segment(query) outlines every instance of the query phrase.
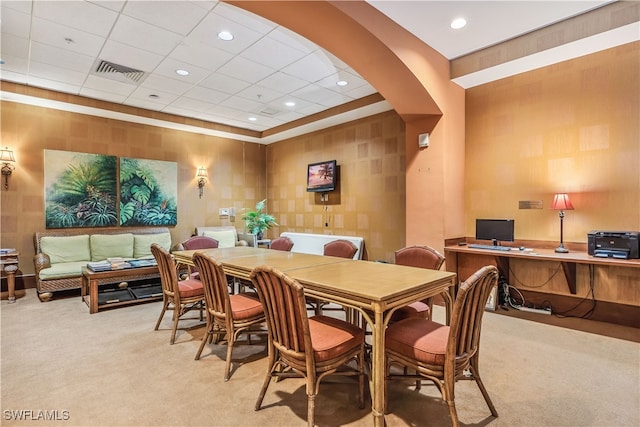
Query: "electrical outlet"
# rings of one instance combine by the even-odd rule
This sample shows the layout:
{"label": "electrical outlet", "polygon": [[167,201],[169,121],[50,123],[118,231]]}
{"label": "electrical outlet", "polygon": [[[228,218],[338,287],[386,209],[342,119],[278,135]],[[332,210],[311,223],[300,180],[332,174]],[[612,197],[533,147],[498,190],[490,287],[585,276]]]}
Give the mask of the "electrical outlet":
{"label": "electrical outlet", "polygon": [[219,216],[229,216],[229,208],[220,208],[219,211]]}

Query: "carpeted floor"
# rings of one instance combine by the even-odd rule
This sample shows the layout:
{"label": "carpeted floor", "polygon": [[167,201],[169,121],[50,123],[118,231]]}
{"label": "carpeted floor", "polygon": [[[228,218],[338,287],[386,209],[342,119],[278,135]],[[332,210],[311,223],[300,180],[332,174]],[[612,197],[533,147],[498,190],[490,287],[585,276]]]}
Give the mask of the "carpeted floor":
{"label": "carpeted floor", "polygon": [[[201,360],[194,360],[203,330],[196,321],[184,322],[180,326],[191,325],[191,330],[179,330],[175,346],[169,345],[170,319],[167,315],[158,332],[152,330],[161,307],[159,302],[109,310],[92,315],[78,296],[40,304],[33,290],[29,290],[15,304],[1,303],[1,425],[62,426],[306,426],[306,396],[302,380],[290,379],[271,384],[260,412],[253,409],[266,369],[265,347],[260,338],[254,338],[253,346],[241,341],[234,353],[234,372],[229,382],[223,382],[225,345],[210,345],[206,347]],[[461,424],[468,426],[639,426],[640,422],[640,344],[632,340],[616,338],[488,312],[484,317],[480,366],[484,381],[499,413],[499,418],[492,418],[475,383],[463,380],[456,385],[456,403]],[[435,387],[425,384],[419,393],[410,384],[394,383],[390,386],[389,413],[386,418],[388,426],[449,426],[450,419]],[[364,410],[357,408],[355,380],[341,379],[323,382],[316,403],[316,423],[321,426],[372,426],[369,401]],[[637,337],[640,330],[608,325],[600,329],[613,331],[610,336]],[[443,309],[436,306],[434,315],[437,321],[445,316]]]}

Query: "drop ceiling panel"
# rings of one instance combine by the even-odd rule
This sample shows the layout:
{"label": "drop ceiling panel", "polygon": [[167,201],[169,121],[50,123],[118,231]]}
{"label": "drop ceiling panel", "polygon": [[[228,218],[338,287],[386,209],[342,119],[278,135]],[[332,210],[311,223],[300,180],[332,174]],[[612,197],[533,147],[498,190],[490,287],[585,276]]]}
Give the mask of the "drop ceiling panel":
{"label": "drop ceiling panel", "polygon": [[86,33],[97,35],[101,37],[107,37],[119,15],[113,11],[94,4],[90,2],[72,1],[37,1],[33,3],[33,15],[46,20],[51,21],[68,28],[73,28]]}
{"label": "drop ceiling panel", "polygon": [[292,48],[274,39],[267,36],[262,38],[240,54],[244,58],[271,68],[277,70],[303,58],[305,53]]}
{"label": "drop ceiling panel", "polygon": [[26,39],[28,39],[31,27],[31,18],[28,12],[27,13],[23,13],[17,10],[5,6],[5,2],[2,2],[2,6],[0,10],[2,21],[2,34],[3,38],[8,35],[12,35]]}
{"label": "drop ceiling panel", "polygon": [[275,70],[255,62],[246,59],[239,56],[236,56],[230,61],[218,69],[217,72],[224,74],[228,76],[232,76],[244,81],[251,83],[256,83],[275,72]]}
{"label": "drop ceiling panel", "polygon": [[110,38],[114,40],[130,46],[134,46],[147,51],[162,55],[167,55],[180,43],[181,38],[178,34],[151,25],[125,15],[121,15],[113,28]]}
{"label": "drop ceiling panel", "polygon": [[185,40],[172,52],[171,57],[177,61],[181,61],[185,64],[190,64],[207,69],[213,72],[233,58],[232,54],[212,46],[199,41]]}
{"label": "drop ceiling panel", "polygon": [[89,55],[96,56],[105,42],[105,38],[78,30],[66,27],[60,24],[34,17],[32,20],[31,41],[66,49],[79,53]]}
{"label": "drop ceiling panel", "polygon": [[35,42],[31,43],[31,60],[37,62],[55,65],[60,67],[85,73],[89,72],[94,61],[92,56],[81,54],[68,50]]}
{"label": "drop ceiling panel", "polygon": [[123,11],[127,15],[154,26],[166,29],[184,36],[188,35],[192,28],[200,22],[207,14],[209,10],[204,6],[207,2],[181,2],[159,1],[135,1],[127,3]]}
{"label": "drop ceiling panel", "polygon": [[249,82],[243,81],[233,77],[217,73],[214,73],[200,82],[200,86],[221,91],[228,94],[233,94],[237,93],[251,85]]}

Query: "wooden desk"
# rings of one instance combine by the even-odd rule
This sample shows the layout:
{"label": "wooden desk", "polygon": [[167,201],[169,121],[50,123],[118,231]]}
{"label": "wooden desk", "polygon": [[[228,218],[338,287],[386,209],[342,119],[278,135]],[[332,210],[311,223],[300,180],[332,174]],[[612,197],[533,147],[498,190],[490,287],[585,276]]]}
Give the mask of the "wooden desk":
{"label": "wooden desk", "polygon": [[[242,278],[247,278],[254,267],[263,264],[267,264],[284,271],[304,286],[306,295],[333,302],[358,310],[369,325],[373,333],[372,352],[372,364],[370,384],[374,425],[384,426],[384,404],[385,400],[384,373],[384,336],[386,327],[393,312],[404,305],[443,293],[448,309],[452,304],[450,293],[455,283],[455,274],[450,272],[430,270],[399,265],[289,252],[262,250],[263,252],[250,255],[224,258],[218,258],[227,273],[237,275]],[[193,262],[187,259],[196,251],[176,251],[173,255],[182,262]],[[215,257],[217,249],[202,250]]]}
{"label": "wooden desk", "polygon": [[501,275],[508,279],[509,275],[509,258],[516,258],[543,261],[558,261],[562,266],[569,290],[572,294],[576,294],[576,264],[601,265],[612,265],[624,267],[640,268],[640,259],[624,259],[602,258],[594,257],[589,255],[585,252],[576,251],[567,253],[557,253],[552,249],[540,249],[526,250],[522,251],[517,248],[507,251],[500,251],[471,248],[467,246],[459,246],[448,246],[444,248],[447,266],[447,270],[458,273],[458,253],[466,253],[478,255],[494,256],[496,263]]}
{"label": "wooden desk", "polygon": [[[533,247],[531,251],[525,250],[500,251],[471,248],[467,246],[449,245],[444,248],[447,270],[456,273],[459,281],[463,281],[481,265],[495,264],[504,278],[513,286],[519,289],[529,302],[537,304],[550,304],[561,314],[581,316],[588,308],[576,309],[579,300],[593,299],[593,312],[589,314],[589,319],[635,327],[638,327],[640,320],[640,259],[619,259],[592,257],[583,250],[573,250],[568,253],[556,253],[552,247],[543,249]],[[553,275],[561,268],[564,274],[560,274],[554,279]]]}

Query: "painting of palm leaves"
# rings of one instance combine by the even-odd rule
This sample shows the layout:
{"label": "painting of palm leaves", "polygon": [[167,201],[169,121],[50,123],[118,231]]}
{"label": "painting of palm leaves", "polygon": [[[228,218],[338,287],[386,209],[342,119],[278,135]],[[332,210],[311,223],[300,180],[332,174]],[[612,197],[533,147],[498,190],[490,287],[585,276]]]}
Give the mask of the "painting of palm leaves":
{"label": "painting of palm leaves", "polygon": [[52,150],[45,150],[45,218],[46,228],[96,227],[111,226],[117,225],[118,221],[116,208],[117,192],[117,160],[115,156],[82,153]]}
{"label": "painting of palm leaves", "polygon": [[173,162],[126,158],[120,158],[120,224],[124,226],[177,225],[177,163]]}

